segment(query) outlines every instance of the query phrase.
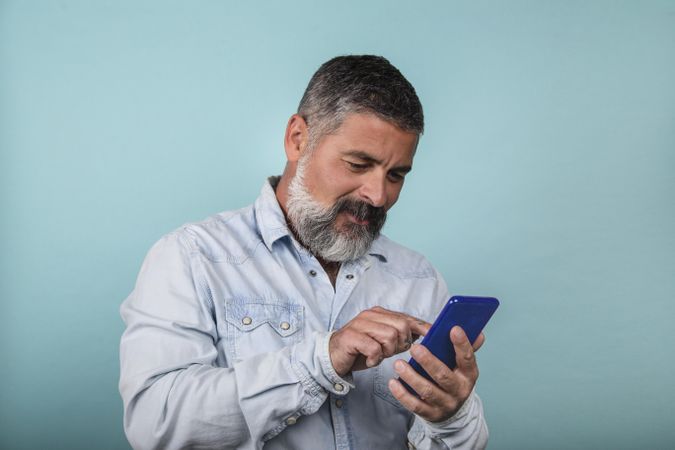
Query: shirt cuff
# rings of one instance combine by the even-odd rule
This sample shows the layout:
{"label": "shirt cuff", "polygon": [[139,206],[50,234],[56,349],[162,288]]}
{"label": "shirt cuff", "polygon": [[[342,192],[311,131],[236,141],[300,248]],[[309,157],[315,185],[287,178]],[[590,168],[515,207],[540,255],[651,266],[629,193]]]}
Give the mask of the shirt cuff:
{"label": "shirt cuff", "polygon": [[343,396],[347,394],[350,390],[355,388],[352,376],[340,377],[335,371],[330,360],[329,347],[330,338],[332,333],[314,332],[311,337],[293,346],[290,361],[292,367],[304,387],[305,391],[322,403],[328,394]]}
{"label": "shirt cuff", "polygon": [[330,359],[329,344],[333,332],[331,331],[322,337],[316,346],[316,355],[321,367],[323,376],[317,380],[320,385],[329,392],[335,395],[342,396],[346,395],[350,390],[355,388],[352,374],[350,373],[344,377],[340,377],[335,370]]}
{"label": "shirt cuff", "polygon": [[462,421],[472,407],[472,406],[475,401],[475,393],[473,390],[469,396],[457,412],[452,416],[444,421],[436,422],[430,422],[421,418],[430,434],[430,435],[435,436],[444,435],[458,427],[458,422]]}

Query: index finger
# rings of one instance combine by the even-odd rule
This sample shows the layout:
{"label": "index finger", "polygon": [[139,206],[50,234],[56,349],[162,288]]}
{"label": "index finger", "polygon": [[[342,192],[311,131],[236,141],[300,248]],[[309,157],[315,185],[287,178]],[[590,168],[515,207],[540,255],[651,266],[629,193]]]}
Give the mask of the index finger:
{"label": "index finger", "polygon": [[425,336],[428,332],[431,327],[431,324],[423,320],[408,314],[401,312],[389,310],[384,308],[380,306],[376,306],[370,309],[377,311],[387,314],[391,314],[405,320],[409,328],[413,335],[413,341],[417,339],[420,336]]}
{"label": "index finger", "polygon": [[426,335],[431,327],[431,324],[423,320],[410,316],[408,316],[410,320],[410,325],[411,330],[417,337]]}
{"label": "index finger", "polygon": [[473,348],[468,338],[462,328],[458,326],[454,326],[451,330],[450,334],[450,338],[454,347],[456,356],[457,369],[475,378],[478,376],[478,371]]}

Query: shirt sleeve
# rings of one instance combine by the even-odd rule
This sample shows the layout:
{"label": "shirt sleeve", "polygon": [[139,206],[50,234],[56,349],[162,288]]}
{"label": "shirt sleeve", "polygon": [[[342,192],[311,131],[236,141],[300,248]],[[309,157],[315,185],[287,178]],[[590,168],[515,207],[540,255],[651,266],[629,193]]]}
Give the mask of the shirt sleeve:
{"label": "shirt sleeve", "polygon": [[481,399],[473,392],[454,416],[443,422],[433,423],[416,416],[408,435],[408,439],[412,448],[420,450],[445,449],[482,449],[486,448],[489,435],[486,423],[484,419]]}
{"label": "shirt sleeve", "polygon": [[120,343],[120,391],[124,404],[124,430],[134,449],[213,448],[262,448],[263,443],[294,423],[299,416],[315,413],[330,393],[339,396],[346,395],[353,387],[350,381],[341,378],[333,370],[328,352],[329,333],[313,333],[300,342],[276,352],[261,354],[238,362],[230,367],[219,367],[217,345],[219,340],[213,303],[208,288],[200,275],[203,271],[201,256],[178,231],[166,236],[151,249],[144,262],[133,291],[121,307],[121,315],[127,326]]}
{"label": "shirt sleeve", "polygon": [[[483,411],[482,402],[474,390],[454,416],[442,422],[429,422],[414,414],[412,424],[408,434],[409,447],[417,450],[454,449],[486,449],[489,434]],[[447,286],[441,275],[437,273],[437,283],[434,298],[438,301],[438,312],[450,297]],[[430,320],[434,320],[433,316]]]}

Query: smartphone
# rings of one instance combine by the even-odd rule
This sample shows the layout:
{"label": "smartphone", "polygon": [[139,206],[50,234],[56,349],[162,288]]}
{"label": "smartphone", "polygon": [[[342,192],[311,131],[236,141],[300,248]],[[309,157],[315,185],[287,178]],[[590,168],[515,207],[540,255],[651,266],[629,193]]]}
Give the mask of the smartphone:
{"label": "smartphone", "polygon": [[[485,326],[499,306],[499,301],[495,298],[489,297],[452,296],[448,301],[428,332],[420,343],[428,348],[432,353],[451,369],[456,368],[456,356],[454,348],[449,336],[450,330],[455,326],[460,326],[464,331],[472,345],[476,340]],[[433,382],[432,378],[412,357],[408,363],[421,375]],[[403,380],[399,380],[410,392],[415,393]]]}

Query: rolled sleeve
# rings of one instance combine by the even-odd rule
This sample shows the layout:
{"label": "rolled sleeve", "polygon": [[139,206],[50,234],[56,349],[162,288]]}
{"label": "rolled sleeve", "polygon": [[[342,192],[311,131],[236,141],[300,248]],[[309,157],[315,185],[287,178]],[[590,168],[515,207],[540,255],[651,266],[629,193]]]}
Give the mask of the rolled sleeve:
{"label": "rolled sleeve", "polygon": [[484,449],[487,445],[489,434],[483,414],[482,402],[476,393],[472,392],[457,413],[445,421],[439,422],[429,422],[416,415],[408,436],[409,441],[415,449]]}

